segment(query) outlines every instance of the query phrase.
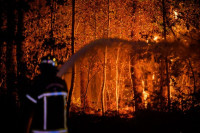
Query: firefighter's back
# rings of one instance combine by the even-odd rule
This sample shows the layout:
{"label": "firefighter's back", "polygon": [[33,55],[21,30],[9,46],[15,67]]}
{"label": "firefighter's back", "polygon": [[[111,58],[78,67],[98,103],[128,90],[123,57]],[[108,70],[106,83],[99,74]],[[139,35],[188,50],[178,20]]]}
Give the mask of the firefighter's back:
{"label": "firefighter's back", "polygon": [[[56,77],[56,73],[49,70],[43,70],[43,73],[35,78],[32,85],[31,89],[26,95],[26,96],[33,105],[33,112],[31,125],[31,129],[33,133],[49,133],[53,131],[55,133],[66,133],[67,131],[66,105],[67,93],[67,89],[66,84],[63,80],[58,77]],[[48,63],[48,59],[46,62]],[[50,66],[46,66],[44,67],[48,67]]]}

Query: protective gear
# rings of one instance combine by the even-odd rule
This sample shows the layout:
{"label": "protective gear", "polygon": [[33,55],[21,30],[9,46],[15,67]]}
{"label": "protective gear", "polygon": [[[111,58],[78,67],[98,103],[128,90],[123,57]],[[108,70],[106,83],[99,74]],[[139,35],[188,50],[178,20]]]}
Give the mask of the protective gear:
{"label": "protective gear", "polygon": [[28,91],[26,95],[28,105],[26,106],[29,110],[27,113],[27,118],[33,122],[28,122],[27,130],[31,130],[34,133],[68,133],[67,128],[66,107],[66,102],[68,93],[67,92],[67,87],[65,81],[60,78],[56,76],[57,70],[57,59],[50,55],[47,55],[41,59],[40,70],[41,68],[41,74],[34,78],[33,83],[31,86],[30,90]]}
{"label": "protective gear", "polygon": [[41,62],[39,66],[42,74],[43,73],[46,75],[52,75],[50,76],[56,75],[57,71],[58,71],[57,68],[57,63],[58,65],[56,58],[52,56],[49,54],[46,56],[44,56],[41,60]]}
{"label": "protective gear", "polygon": [[41,59],[41,66],[43,64],[47,64],[51,65],[55,67],[57,67],[57,59],[49,54],[49,55],[46,56]]}
{"label": "protective gear", "polygon": [[58,133],[67,133],[67,126],[66,109],[67,95],[68,95],[67,91],[67,87],[65,81],[57,77],[46,77],[46,75],[41,75],[37,77],[36,77],[34,81],[34,83],[31,90],[26,94],[27,100],[29,100],[29,106],[32,106],[34,113],[33,117],[32,115],[32,119],[31,130],[35,133],[49,133],[53,132]]}

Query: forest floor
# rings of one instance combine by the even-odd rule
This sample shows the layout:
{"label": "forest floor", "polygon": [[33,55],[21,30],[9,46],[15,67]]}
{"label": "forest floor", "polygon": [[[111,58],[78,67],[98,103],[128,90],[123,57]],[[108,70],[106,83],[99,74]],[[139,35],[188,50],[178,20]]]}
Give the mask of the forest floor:
{"label": "forest floor", "polygon": [[93,115],[80,114],[76,113],[72,113],[70,118],[68,122],[69,122],[69,133],[79,133],[83,132],[90,133],[103,133],[107,132],[114,133],[200,133],[200,113],[196,112],[190,112],[186,114],[175,112],[177,113],[168,113],[154,112],[142,111],[137,114],[134,118],[121,118],[117,116],[113,116],[111,117],[107,116],[105,117]]}

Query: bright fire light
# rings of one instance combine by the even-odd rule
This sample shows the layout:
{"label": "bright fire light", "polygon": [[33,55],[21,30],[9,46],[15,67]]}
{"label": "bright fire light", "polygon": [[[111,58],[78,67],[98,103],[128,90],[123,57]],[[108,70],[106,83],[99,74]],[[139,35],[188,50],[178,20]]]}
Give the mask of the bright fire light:
{"label": "bright fire light", "polygon": [[155,36],[153,40],[156,41],[158,40],[158,36]]}
{"label": "bright fire light", "polygon": [[153,73],[152,77],[153,81],[155,79],[155,75]]}
{"label": "bright fire light", "polygon": [[145,102],[146,101],[148,96],[148,93],[145,91],[143,91],[144,97]]}
{"label": "bright fire light", "polygon": [[147,102],[148,94],[147,92],[143,90],[144,101],[145,107],[146,108],[147,108],[148,100]]}
{"label": "bright fire light", "polygon": [[178,17],[178,13],[179,12],[175,11],[174,12],[175,19],[179,18]]}

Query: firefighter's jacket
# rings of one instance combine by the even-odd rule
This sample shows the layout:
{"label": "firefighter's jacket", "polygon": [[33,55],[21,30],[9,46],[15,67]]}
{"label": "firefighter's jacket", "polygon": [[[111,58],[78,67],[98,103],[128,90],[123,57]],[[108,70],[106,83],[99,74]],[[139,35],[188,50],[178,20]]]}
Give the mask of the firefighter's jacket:
{"label": "firefighter's jacket", "polygon": [[28,93],[26,94],[26,98],[32,103],[33,109],[33,114],[31,128],[33,132],[37,133],[41,132],[53,131],[57,131],[65,133],[67,132],[66,110],[67,90],[66,83],[61,79],[55,76],[47,75],[39,75],[34,81],[32,87]]}

